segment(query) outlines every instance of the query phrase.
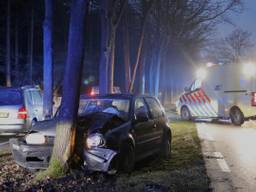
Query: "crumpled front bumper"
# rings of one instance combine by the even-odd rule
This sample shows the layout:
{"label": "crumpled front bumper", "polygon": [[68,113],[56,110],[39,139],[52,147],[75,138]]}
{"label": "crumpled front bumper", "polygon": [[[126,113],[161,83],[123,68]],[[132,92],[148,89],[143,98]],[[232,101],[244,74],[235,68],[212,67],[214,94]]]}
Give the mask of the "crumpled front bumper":
{"label": "crumpled front bumper", "polygon": [[13,157],[16,163],[25,168],[32,170],[42,169],[46,169],[48,166],[52,151],[53,146],[51,145],[29,145],[27,144],[23,141],[19,139],[10,139],[9,144],[10,142],[10,148],[12,152]]}
{"label": "crumpled front bumper", "polygon": [[85,150],[84,153],[84,164],[87,169],[93,171],[97,171],[108,172],[111,167],[115,157],[116,157],[117,154],[118,153],[113,150],[105,148],[97,148],[98,147],[89,150]]}
{"label": "crumpled front bumper", "polygon": [[[12,153],[13,157],[16,163],[25,168],[32,170],[45,169],[48,167],[53,147],[52,145],[29,145],[27,144],[23,141],[19,139],[10,139],[9,144],[10,142],[10,146]],[[108,172],[113,161],[117,154],[116,152],[110,149],[104,148],[95,148],[88,150],[84,150],[84,164],[87,170],[93,171],[97,171]]]}

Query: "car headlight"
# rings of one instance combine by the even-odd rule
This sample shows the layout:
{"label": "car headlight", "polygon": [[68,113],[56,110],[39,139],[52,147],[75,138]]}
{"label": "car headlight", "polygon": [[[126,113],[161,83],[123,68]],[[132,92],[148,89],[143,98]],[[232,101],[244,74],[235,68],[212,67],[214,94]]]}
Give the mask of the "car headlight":
{"label": "car headlight", "polygon": [[89,136],[88,135],[86,142],[88,148],[98,147],[106,145],[105,144],[105,140],[101,134],[94,134]]}
{"label": "car headlight", "polygon": [[26,143],[29,144],[45,144],[46,142],[46,137],[43,135],[39,133],[30,133],[32,134],[28,134],[25,138]]}

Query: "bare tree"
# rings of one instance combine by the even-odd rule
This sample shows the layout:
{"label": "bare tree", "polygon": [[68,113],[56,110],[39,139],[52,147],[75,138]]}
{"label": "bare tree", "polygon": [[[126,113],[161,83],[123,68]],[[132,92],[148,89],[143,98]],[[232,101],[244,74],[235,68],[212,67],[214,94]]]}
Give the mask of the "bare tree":
{"label": "bare tree", "polygon": [[235,29],[234,31],[230,33],[227,37],[223,39],[215,40],[216,41],[210,43],[206,51],[205,58],[212,62],[219,63],[225,63],[223,64],[230,63],[235,63],[237,64],[242,62],[244,56],[248,56],[248,53],[250,53],[252,47],[254,46],[251,38],[251,34],[247,31],[240,29]]}
{"label": "bare tree", "polygon": [[86,6],[87,0],[72,0],[71,7],[71,11],[69,31],[69,37],[68,46],[67,59],[65,67],[65,71],[63,87],[63,95],[60,112],[59,113],[55,139],[52,156],[50,162],[47,174],[51,175],[55,173],[57,169],[62,170],[61,173],[65,172],[69,166],[69,161],[74,154],[75,148],[76,133],[77,125],[77,117],[79,102],[80,90],[81,76],[82,66],[84,27],[84,22]]}
{"label": "bare tree", "polygon": [[229,53],[231,56],[234,63],[240,63],[241,61],[241,57],[246,54],[253,45],[252,42],[251,37],[251,33],[250,33],[247,31],[240,29],[236,29],[227,37],[225,39],[226,48],[226,52],[230,52]]}
{"label": "bare tree", "polygon": [[10,35],[11,31],[10,27],[11,25],[11,20],[10,5],[11,7],[10,2],[11,4],[10,0],[7,0],[7,11],[6,28],[6,86],[9,87],[11,86],[11,33]]}
{"label": "bare tree", "polygon": [[49,118],[52,116],[52,112],[53,92],[53,66],[52,39],[52,23],[53,5],[53,1],[51,0],[45,0],[45,17],[43,25],[43,32],[44,58],[44,66],[43,77],[44,85],[43,106],[43,113],[45,118]]}

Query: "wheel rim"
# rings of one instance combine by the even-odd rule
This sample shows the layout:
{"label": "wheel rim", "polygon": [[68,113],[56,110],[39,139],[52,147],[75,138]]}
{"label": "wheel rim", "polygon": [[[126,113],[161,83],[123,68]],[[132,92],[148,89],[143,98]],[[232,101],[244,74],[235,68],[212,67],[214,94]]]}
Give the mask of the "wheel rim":
{"label": "wheel rim", "polygon": [[239,110],[235,109],[234,111],[233,109],[232,116],[233,117],[231,117],[234,123],[236,124],[240,124],[241,122],[241,114]]}
{"label": "wheel rim", "polygon": [[181,115],[183,119],[188,120],[190,115],[189,116],[189,112],[187,108],[183,108],[182,111],[182,115]]}

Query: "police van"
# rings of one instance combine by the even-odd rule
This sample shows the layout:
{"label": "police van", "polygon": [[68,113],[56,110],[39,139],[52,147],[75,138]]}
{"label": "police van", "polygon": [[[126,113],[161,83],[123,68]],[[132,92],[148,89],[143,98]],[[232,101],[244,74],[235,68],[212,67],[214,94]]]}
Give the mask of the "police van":
{"label": "police van", "polygon": [[218,65],[214,65],[198,70],[196,80],[188,87],[184,89],[184,92],[176,103],[178,111],[182,119],[187,120],[191,120],[196,118],[223,119],[231,119],[231,122],[235,125],[242,125],[247,120],[256,118],[256,81],[255,83],[256,75],[256,65],[248,63],[243,65],[234,64]]}

